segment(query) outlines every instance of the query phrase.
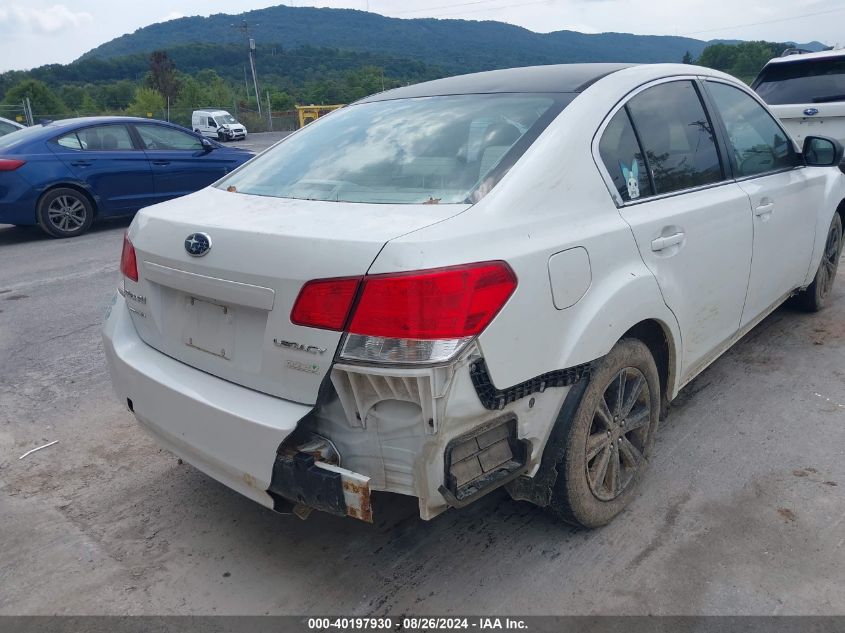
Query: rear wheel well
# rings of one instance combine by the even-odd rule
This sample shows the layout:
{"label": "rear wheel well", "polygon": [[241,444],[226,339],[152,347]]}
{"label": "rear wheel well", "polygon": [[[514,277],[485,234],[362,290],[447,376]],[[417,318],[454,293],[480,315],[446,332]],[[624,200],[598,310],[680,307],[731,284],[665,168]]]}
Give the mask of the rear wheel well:
{"label": "rear wheel well", "polygon": [[72,189],[84,195],[91,204],[95,219],[98,214],[98,206],[94,198],[85,188],[79,185],[71,183],[58,183],[50,186],[40,195],[36,207],[37,210],[45,196],[52,191],[59,188],[63,188]]}
{"label": "rear wheel well", "polygon": [[673,382],[675,370],[675,363],[670,335],[666,331],[662,324],[655,320],[651,319],[641,322],[632,327],[624,334],[622,338],[634,338],[640,340],[647,346],[655,361],[660,379],[661,393],[661,418],[665,417],[666,411],[668,407],[670,386]]}
{"label": "rear wheel well", "polygon": [[845,225],[845,199],[843,199],[838,206],[836,210],[836,211],[840,216],[844,227]]}

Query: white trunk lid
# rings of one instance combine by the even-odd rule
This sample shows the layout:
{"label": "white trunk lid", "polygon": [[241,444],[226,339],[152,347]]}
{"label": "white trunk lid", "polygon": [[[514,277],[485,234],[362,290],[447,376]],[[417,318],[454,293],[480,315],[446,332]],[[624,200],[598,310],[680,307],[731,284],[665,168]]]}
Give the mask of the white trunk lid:
{"label": "white trunk lid", "polygon": [[[773,105],[769,107],[773,112],[783,123],[787,130],[801,146],[806,136],[824,136],[836,139],[845,144],[845,102],[832,102],[830,103],[813,103],[803,104]],[[809,112],[815,112],[815,114],[806,114]]]}
{"label": "white trunk lid", "polygon": [[[288,318],[302,285],[310,279],[364,275],[386,241],[460,213],[467,205],[412,205],[344,203],[282,199],[230,193],[212,188],[140,211],[128,235],[135,248],[140,282],[123,281],[135,328],[147,344],[172,357],[211,374],[254,389],[305,404],[314,404],[321,381],[330,368],[342,333],[294,325]],[[203,257],[189,256],[183,243],[194,232],[207,233],[213,245]]]}

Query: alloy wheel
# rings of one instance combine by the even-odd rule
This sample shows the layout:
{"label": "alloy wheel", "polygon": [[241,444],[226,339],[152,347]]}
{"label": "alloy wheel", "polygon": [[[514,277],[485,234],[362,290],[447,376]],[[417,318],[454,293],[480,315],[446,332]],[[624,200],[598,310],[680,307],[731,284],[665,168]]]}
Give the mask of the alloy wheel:
{"label": "alloy wheel", "polygon": [[589,486],[595,497],[603,501],[610,501],[622,494],[645,463],[644,451],[651,420],[651,402],[648,384],[642,372],[634,367],[626,367],[617,373],[605,388],[594,413],[586,444],[586,473]]}
{"label": "alloy wheel", "polygon": [[830,294],[835,279],[842,246],[842,232],[834,222],[830,229],[827,239],[820,269],[821,277],[819,281],[819,293],[822,299],[826,298]]}
{"label": "alloy wheel", "polygon": [[64,233],[68,233],[76,231],[82,228],[86,221],[88,212],[85,205],[79,198],[69,195],[61,195],[54,199],[49,205],[47,211],[48,218],[51,224],[57,229]]}

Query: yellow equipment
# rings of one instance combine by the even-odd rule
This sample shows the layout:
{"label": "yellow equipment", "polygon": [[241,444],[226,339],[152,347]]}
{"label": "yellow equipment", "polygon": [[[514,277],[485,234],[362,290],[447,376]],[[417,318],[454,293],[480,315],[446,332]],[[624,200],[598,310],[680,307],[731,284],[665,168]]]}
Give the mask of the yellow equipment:
{"label": "yellow equipment", "polygon": [[346,104],[338,104],[336,105],[323,105],[295,106],[298,117],[298,123],[300,128],[322,116],[342,107]]}

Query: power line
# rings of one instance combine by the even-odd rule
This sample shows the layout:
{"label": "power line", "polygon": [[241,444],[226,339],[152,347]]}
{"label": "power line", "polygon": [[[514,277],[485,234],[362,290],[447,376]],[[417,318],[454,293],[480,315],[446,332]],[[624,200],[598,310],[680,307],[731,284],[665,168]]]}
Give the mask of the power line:
{"label": "power line", "polygon": [[839,8],[782,18],[758,22],[741,24],[730,26],[696,31],[685,33],[686,36],[712,32],[728,30],[738,28],[771,24],[812,17],[821,15],[825,15],[837,12],[845,11],[845,7],[839,7]]}

